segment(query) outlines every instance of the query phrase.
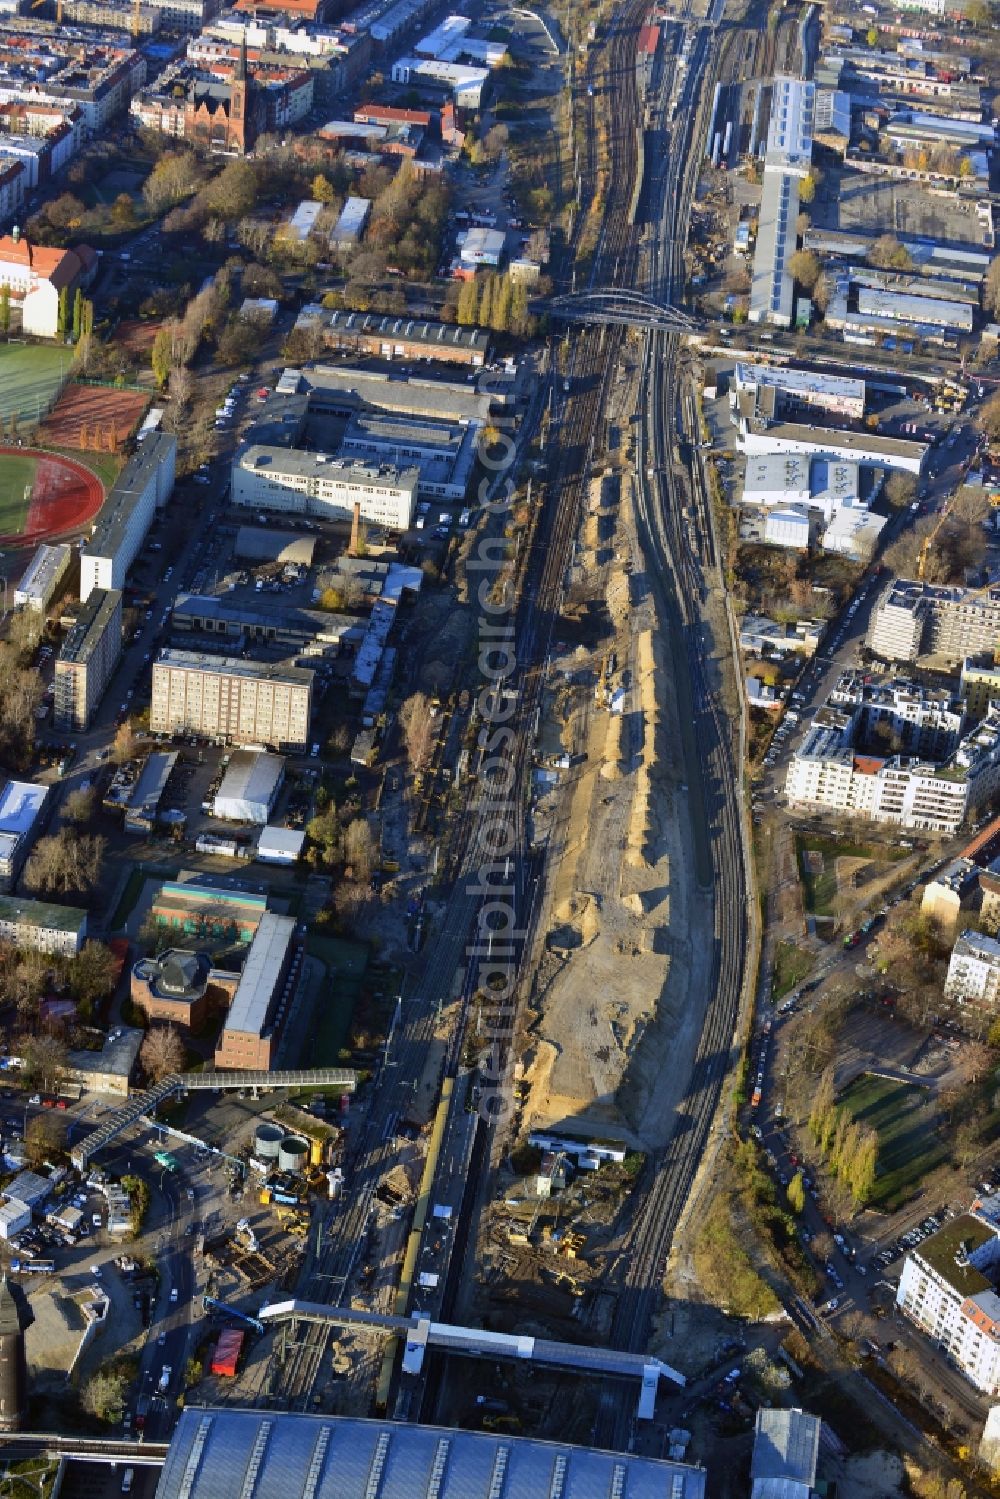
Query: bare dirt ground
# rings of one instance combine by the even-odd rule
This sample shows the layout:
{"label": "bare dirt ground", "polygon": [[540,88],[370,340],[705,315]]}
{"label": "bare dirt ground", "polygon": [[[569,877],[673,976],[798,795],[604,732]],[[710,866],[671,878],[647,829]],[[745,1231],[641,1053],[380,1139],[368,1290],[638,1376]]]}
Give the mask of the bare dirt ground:
{"label": "bare dirt ground", "polygon": [[[532,1003],[536,1017],[522,1061],[528,1092],[523,1121],[530,1126],[571,1121],[613,1131],[648,1149],[668,1139],[701,1023],[701,1007],[689,1003],[690,993],[705,992],[700,969],[710,953],[711,902],[697,893],[672,674],[637,544],[629,479],[619,475],[614,446],[606,474],[593,479],[560,630],[561,646],[550,671],[541,738],[542,755],[571,757],[553,788],[540,790],[535,811],[535,837],[548,840],[550,877]],[[628,410],[629,388],[624,381],[621,410]]]}

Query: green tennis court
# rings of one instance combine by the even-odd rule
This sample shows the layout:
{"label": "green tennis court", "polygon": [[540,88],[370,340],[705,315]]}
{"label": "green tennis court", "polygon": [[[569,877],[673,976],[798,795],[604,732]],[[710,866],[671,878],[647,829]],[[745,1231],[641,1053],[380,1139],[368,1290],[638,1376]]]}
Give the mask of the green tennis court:
{"label": "green tennis court", "polygon": [[35,423],[43,419],[51,402],[68,376],[73,356],[72,351],[64,347],[10,343],[0,345],[0,419],[7,425],[13,414],[19,423]]}

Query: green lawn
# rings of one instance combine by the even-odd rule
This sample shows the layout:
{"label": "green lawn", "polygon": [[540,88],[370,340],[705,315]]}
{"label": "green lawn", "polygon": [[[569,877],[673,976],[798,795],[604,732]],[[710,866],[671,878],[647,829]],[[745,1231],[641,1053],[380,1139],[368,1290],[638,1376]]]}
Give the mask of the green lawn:
{"label": "green lawn", "polygon": [[0,535],[18,535],[23,531],[31,499],[31,492],[35,471],[35,460],[31,457],[11,454],[0,458]]}
{"label": "green lawn", "polygon": [[[866,859],[873,863],[889,864],[905,858],[909,850],[887,846],[862,844],[814,835],[795,835],[796,854],[799,876],[802,883],[806,910],[817,916],[832,916],[834,912],[834,900],[838,892],[836,862],[838,858]],[[803,855],[809,851],[822,855],[824,866],[821,872],[813,874],[806,867]]]}
{"label": "green lawn", "polygon": [[340,1051],[345,1046],[353,1012],[369,957],[369,950],[366,944],[310,933],[306,943],[308,955],[325,963],[327,973],[315,1001],[310,1025],[304,1037],[298,1065],[304,1068],[338,1065]]}
{"label": "green lawn", "polygon": [[865,1073],[855,1080],[837,1100],[849,1110],[853,1118],[879,1134],[879,1150],[876,1185],[870,1206],[893,1211],[914,1195],[926,1175],[948,1159],[948,1151],[935,1127],[936,1117],[932,1092],[913,1085]]}
{"label": "green lawn", "polygon": [[789,942],[782,942],[777,945],[772,982],[772,998],[776,1001],[781,999],[805,979],[813,968],[815,960],[812,954]]}
{"label": "green lawn", "polygon": [[34,422],[44,418],[50,402],[68,376],[73,356],[71,349],[56,346],[10,343],[0,345],[0,418],[6,423],[15,411],[19,420]]}

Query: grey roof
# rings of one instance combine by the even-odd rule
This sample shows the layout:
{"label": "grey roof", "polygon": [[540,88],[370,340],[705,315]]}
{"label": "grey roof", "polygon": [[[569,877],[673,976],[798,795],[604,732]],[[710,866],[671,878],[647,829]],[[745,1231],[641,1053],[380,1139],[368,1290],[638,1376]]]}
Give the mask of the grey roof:
{"label": "grey roof", "polygon": [[59,661],[78,663],[86,662],[100,642],[122,600],[122,592],[116,589],[106,590],[96,588],[91,590],[75,622],[66,636],[59,653]]}
{"label": "grey roof", "polygon": [[821,1427],[821,1419],[799,1409],[786,1410],[761,1408],[758,1412],[751,1470],[755,1486],[758,1479],[788,1479],[811,1486],[815,1479]]}
{"label": "grey roof", "polygon": [[296,923],[294,918],[266,911],[262,916],[252,942],[243,972],[226,1021],[226,1029],[261,1036],[266,1028],[269,1010],[295,930]]}
{"label": "grey roof", "polygon": [[205,992],[211,967],[211,961],[207,954],[188,949],[174,948],[165,951],[156,958],[149,957],[140,959],[135,965],[135,973],[154,987],[158,997],[170,1000],[188,1000],[196,998]]}
{"label": "grey roof", "polygon": [[20,835],[29,831],[42,811],[49,788],[40,784],[11,780],[0,791],[0,832]]}
{"label": "grey roof", "polygon": [[161,651],[155,662],[154,667],[202,672],[253,679],[284,682],[294,686],[312,686],[315,675],[313,671],[284,663],[271,663],[238,658],[214,656],[206,653],[168,648]]}
{"label": "grey roof", "polygon": [[128,801],[128,811],[153,818],[178,760],[178,752],[154,752],[147,758],[136,784]]}
{"label": "grey roof", "polygon": [[391,342],[421,343],[434,348],[450,347],[479,350],[485,354],[489,341],[488,332],[479,328],[434,322],[402,316],[339,310],[326,315],[324,319],[330,329],[342,334],[377,336]]}
{"label": "grey roof", "polygon": [[241,526],[237,533],[233,554],[239,559],[246,558],[253,560],[276,560],[311,565],[315,546],[315,537],[287,530],[276,530],[270,527]]}
{"label": "grey roof", "polygon": [[157,1489],[159,1499],[240,1499],[252,1464],[255,1474],[253,1499],[363,1499],[377,1493],[380,1499],[486,1499],[497,1494],[512,1499],[600,1499],[618,1493],[630,1499],[704,1499],[705,1471],[685,1465],[511,1436],[384,1421],[231,1409],[186,1407],[176,1428]]}
{"label": "grey roof", "polygon": [[87,912],[81,909],[50,902],[10,896],[0,896],[0,920],[51,930],[60,930],[70,932],[79,932],[86,922]]}
{"label": "grey roof", "polygon": [[209,621],[216,625],[230,625],[241,630],[260,631],[267,635],[273,632],[275,640],[297,639],[304,643],[317,639],[340,641],[355,632],[359,640],[364,634],[364,622],[356,616],[327,611],[306,609],[282,599],[273,602],[264,596],[255,596],[247,603],[233,603],[226,596],[179,593],[172,606],[172,620],[175,625],[202,627]]}
{"label": "grey roof", "polygon": [[170,433],[155,431],[148,434],[120,474],[99,514],[87,552],[99,556],[115,556],[123,540],[132,514],[146,489],[152,473],[164,462],[169,462],[176,449],[176,437]]}
{"label": "grey roof", "polygon": [[241,800],[262,802],[271,805],[283,778],[285,763],[283,756],[250,750],[237,750],[232,754],[215,798],[216,807],[221,802]]}
{"label": "grey roof", "polygon": [[49,1179],[29,1170],[25,1170],[17,1175],[5,1188],[5,1194],[8,1198],[22,1203],[33,1208],[43,1201],[53,1189],[53,1182]]}
{"label": "grey roof", "polygon": [[70,1069],[79,1077],[87,1078],[107,1076],[130,1077],[146,1034],[142,1029],[127,1027],[120,1027],[109,1035],[101,1051],[70,1051],[69,1056]]}

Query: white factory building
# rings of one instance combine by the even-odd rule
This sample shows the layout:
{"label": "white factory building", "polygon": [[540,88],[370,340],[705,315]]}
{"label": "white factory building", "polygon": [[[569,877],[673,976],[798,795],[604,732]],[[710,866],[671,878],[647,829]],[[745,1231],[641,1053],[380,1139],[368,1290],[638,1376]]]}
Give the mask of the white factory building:
{"label": "white factory building", "polygon": [[782,327],[790,327],[794,316],[793,279],[788,267],[796,246],[800,179],[808,174],[811,163],[816,84],[801,78],[776,76],[773,83],[770,118],[764,162],[764,176],[751,286],[749,320],[755,323],[765,322]]}
{"label": "white factory building", "polygon": [[213,815],[220,820],[237,823],[247,823],[265,826],[277,800],[284,778],[285,764],[283,756],[248,750],[238,750],[231,755],[213,805]]}
{"label": "white factory building", "polygon": [[9,780],[0,791],[0,891],[9,891],[17,877],[38,831],[49,788],[40,784]]}
{"label": "white factory building", "polygon": [[772,389],[778,397],[777,406],[784,413],[820,410],[828,414],[859,421],[865,414],[866,385],[863,379],[828,374],[820,371],[791,369],[787,367],[738,362],[735,367],[729,395],[730,405],[735,409],[740,396]]}
{"label": "white factory building", "polygon": [[505,233],[501,230],[482,227],[474,227],[460,233],[457,237],[460,263],[466,267],[477,267],[481,266],[498,267],[502,259],[506,240]]}
{"label": "white factory building", "polygon": [[341,461],[324,454],[253,444],[242,451],[232,467],[232,504],[257,510],[289,512],[331,520],[351,521],[356,503],[360,505],[361,519],[395,530],[405,530],[410,526],[415,508],[419,475],[415,468],[400,470],[385,466],[375,468]]}
{"label": "white factory building", "polygon": [[69,568],[72,554],[68,544],[49,545],[41,544],[34,554],[14,593],[14,603],[16,607],[23,607],[39,612],[44,612],[54,597],[57,589]]}
{"label": "white factory building", "polygon": [[737,448],[748,457],[776,454],[788,454],[858,463],[920,474],[928,451],[928,444],[908,440],[883,437],[873,433],[848,431],[789,422],[751,422],[740,416],[737,427]]}
{"label": "white factory building", "polygon": [[906,1255],[896,1297],[897,1306],[962,1373],[979,1390],[994,1399],[1000,1392],[1000,1300],[996,1288],[1000,1274],[1000,1237],[997,1230],[1000,1207],[995,1197],[975,1200],[969,1213],[953,1218]]}
{"label": "white factory building", "polygon": [[93,589],[122,589],[126,583],[128,570],[142,546],[156,511],[166,505],[174,488],[177,441],[173,434],[157,431],[148,434],[120,474],[97,518],[91,538],[81,554],[80,598],[85,601]]}
{"label": "white factory building", "polygon": [[371,203],[368,199],[358,196],[348,196],[336,224],[330,236],[331,247],[341,248],[358,243],[367,224],[371,209]]}
{"label": "white factory building", "polygon": [[872,514],[860,493],[861,471],[859,462],[840,459],[815,458],[793,453],[763,453],[746,459],[742,504],[745,508],[765,510],[763,538],[768,544],[805,550],[815,538],[823,549],[858,558],[869,557],[887,520]]}

